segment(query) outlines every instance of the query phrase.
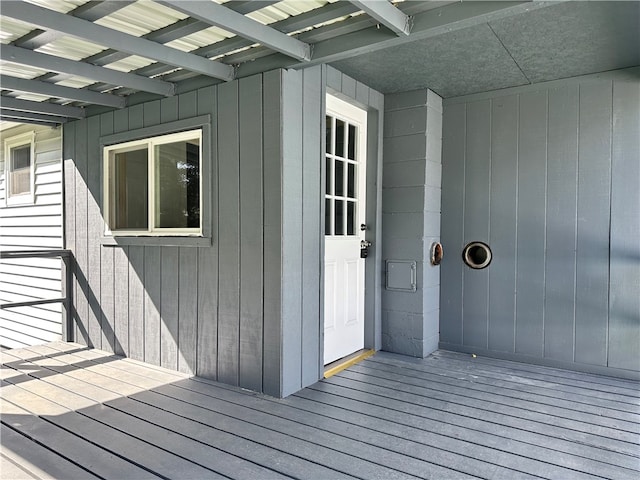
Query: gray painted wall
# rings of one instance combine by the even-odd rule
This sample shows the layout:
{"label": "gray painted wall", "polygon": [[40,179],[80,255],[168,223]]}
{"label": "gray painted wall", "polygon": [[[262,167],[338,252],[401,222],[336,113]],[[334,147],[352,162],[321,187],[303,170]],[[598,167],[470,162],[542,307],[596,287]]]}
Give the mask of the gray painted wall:
{"label": "gray painted wall", "polygon": [[[640,92],[637,69],[445,100],[444,105],[442,207],[442,240],[446,254],[441,267],[441,347],[620,375],[635,376],[640,369]],[[474,271],[464,265],[461,258],[462,247],[471,240],[487,241],[493,249],[493,261],[487,269]]]}
{"label": "gray painted wall", "polygon": [[387,351],[423,358],[438,348],[439,310],[440,268],[430,264],[430,247],[432,243],[440,241],[440,222],[442,118],[442,99],[427,88],[409,92],[387,95],[385,99],[384,162],[383,183],[383,260],[415,261],[417,268],[416,292],[383,289],[382,302],[382,348]]}
{"label": "gray painted wall", "polygon": [[[150,102],[67,124],[64,129],[66,240],[76,259],[74,299],[77,341],[146,362],[207,377],[276,396],[284,396],[320,379],[320,303],[321,197],[320,192],[323,86],[323,71],[320,66],[301,71],[275,71]],[[212,243],[211,247],[142,245],[108,246],[102,245],[101,186],[102,157],[99,137],[202,115],[211,115],[211,177],[204,180],[211,188]]]}

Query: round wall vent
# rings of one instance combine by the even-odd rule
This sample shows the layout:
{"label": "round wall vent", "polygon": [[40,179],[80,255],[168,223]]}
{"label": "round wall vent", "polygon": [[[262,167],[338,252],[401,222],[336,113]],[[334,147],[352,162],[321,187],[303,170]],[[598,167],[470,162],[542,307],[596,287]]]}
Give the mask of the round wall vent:
{"label": "round wall vent", "polygon": [[486,243],[475,241],[476,242],[471,242],[466,245],[463,250],[462,255],[464,263],[471,268],[476,269],[482,269],[487,267],[491,263],[492,257],[492,253],[490,248]]}

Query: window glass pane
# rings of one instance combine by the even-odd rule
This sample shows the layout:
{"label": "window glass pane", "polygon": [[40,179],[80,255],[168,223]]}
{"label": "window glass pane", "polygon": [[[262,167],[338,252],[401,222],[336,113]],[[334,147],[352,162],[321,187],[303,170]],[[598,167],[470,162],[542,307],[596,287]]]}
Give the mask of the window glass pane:
{"label": "window glass pane", "polygon": [[356,127],[353,125],[349,125],[348,132],[348,158],[355,161],[356,132]]}
{"label": "window glass pane", "polygon": [[30,176],[31,164],[31,144],[10,149],[11,162],[10,165],[10,195],[17,195],[31,192],[31,180]]}
{"label": "window glass pane", "polygon": [[155,146],[155,228],[200,228],[200,158],[199,139],[189,140],[159,145]]}
{"label": "window glass pane", "polygon": [[336,118],[335,149],[335,154],[338,156],[345,157],[345,122]]}
{"label": "window glass pane", "polygon": [[332,180],[332,163],[333,163],[331,158],[327,157],[326,160],[326,173],[325,184],[326,192],[327,196],[332,194],[331,188]]}
{"label": "window glass pane", "polygon": [[348,166],[347,187],[347,196],[351,198],[355,198],[355,164],[348,163],[347,168]]}
{"label": "window glass pane", "polygon": [[335,189],[334,191],[336,196],[344,196],[344,162],[336,159],[335,164]]}
{"label": "window glass pane", "polygon": [[110,228],[116,230],[128,229],[133,230],[148,230],[148,155],[146,146],[139,149],[123,152],[116,152],[109,158],[110,186],[110,192],[109,196],[110,202]]}
{"label": "window glass pane", "polygon": [[336,200],[335,203],[335,226],[334,235],[344,235],[344,201]]}
{"label": "window glass pane", "polygon": [[355,235],[355,224],[356,220],[355,215],[355,202],[349,201],[347,203],[347,235]]}
{"label": "window glass pane", "polygon": [[333,201],[330,199],[325,199],[325,235],[330,235],[332,234],[331,230],[332,224],[332,217],[331,213],[332,205]]}
{"label": "window glass pane", "polygon": [[333,154],[332,135],[332,117],[328,116],[326,116],[326,133],[325,131],[326,138],[325,136],[326,142],[326,152],[331,154],[332,152]]}

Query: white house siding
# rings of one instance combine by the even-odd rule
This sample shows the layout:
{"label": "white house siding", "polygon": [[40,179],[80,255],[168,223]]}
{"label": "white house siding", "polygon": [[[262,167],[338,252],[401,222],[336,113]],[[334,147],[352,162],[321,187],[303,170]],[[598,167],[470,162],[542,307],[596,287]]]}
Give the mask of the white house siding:
{"label": "white house siding", "polygon": [[[29,125],[22,125],[1,132],[2,146],[0,150],[0,247],[1,251],[22,250],[58,249],[63,247],[62,208],[62,129]],[[0,264],[0,303],[24,301],[42,298],[59,298],[61,294],[61,259],[31,259],[3,260]],[[14,348],[42,343],[61,339],[61,304],[49,304],[45,305],[0,310],[0,343],[3,347]],[[5,205],[4,139],[32,131],[35,133],[35,195],[33,204]]]}

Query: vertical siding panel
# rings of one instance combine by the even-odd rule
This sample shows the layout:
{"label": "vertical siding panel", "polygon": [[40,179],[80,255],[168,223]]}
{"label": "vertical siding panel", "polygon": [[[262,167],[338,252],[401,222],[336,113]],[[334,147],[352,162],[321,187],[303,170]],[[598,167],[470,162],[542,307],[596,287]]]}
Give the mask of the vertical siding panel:
{"label": "vertical siding panel", "polygon": [[547,193],[547,214],[546,218],[547,230],[545,268],[545,328],[544,333],[545,357],[557,360],[573,362],[573,354],[575,275],[575,249],[577,188],[576,179],[577,171],[578,85],[573,85],[549,90],[549,121]]}
{"label": "vertical siding panel", "polygon": [[613,84],[613,143],[611,205],[611,217],[609,335],[608,366],[636,370],[640,369],[640,216],[640,144],[639,136],[640,128],[640,88],[637,83],[620,81]]}
{"label": "vertical siding panel", "polygon": [[79,320],[76,325],[77,329],[75,337],[77,342],[90,345],[89,333],[86,322],[88,316],[87,275],[88,254],[87,247],[87,189],[86,185],[87,171],[87,121],[77,121],[76,126],[75,145],[75,158],[76,168],[75,183],[76,219],[75,223],[76,243],[75,251],[77,287],[74,292],[75,296],[75,307]]}
{"label": "vertical siding panel", "polygon": [[[115,321],[114,288],[114,248],[109,248],[101,247],[100,266],[100,296],[101,318],[102,338],[101,342],[103,350],[115,352]],[[114,116],[113,112],[109,112],[100,116],[100,136],[113,134],[114,126]],[[102,215],[102,185],[99,185],[98,189],[101,193],[97,199],[100,207],[100,216],[98,220],[100,223],[100,230],[97,234],[98,243],[103,234],[104,222]],[[102,178],[102,171],[103,165],[102,152],[98,151],[99,183]]]}
{"label": "vertical siding panel", "polygon": [[[323,137],[322,123],[322,68],[318,66],[303,70],[304,79],[303,86],[303,152],[302,156],[303,168],[302,190],[303,188],[302,237],[302,284],[303,288],[302,297],[302,387],[316,382],[321,374],[318,361],[320,357],[320,280],[319,273],[321,269],[320,244],[323,237],[320,230],[320,208],[322,195],[320,188],[320,174],[323,155],[321,141]],[[368,102],[368,88],[366,88],[366,99]]]}
{"label": "vertical siding panel", "polygon": [[160,365],[160,343],[161,329],[160,325],[161,291],[161,280],[162,276],[161,265],[161,249],[158,247],[144,247],[144,312],[145,316],[144,325],[144,361],[156,365]]}
{"label": "vertical siding panel", "polygon": [[178,281],[180,268],[179,267],[179,247],[163,247],[161,253],[161,298],[160,311],[161,315],[160,356],[160,363],[162,367],[168,368],[176,370],[178,367]]}
{"label": "vertical siding panel", "polygon": [[285,119],[282,131],[282,206],[283,210],[282,221],[283,240],[282,245],[283,256],[282,287],[282,336],[283,348],[282,355],[283,377],[282,394],[287,395],[301,389],[302,343],[301,319],[302,311],[301,299],[302,295],[302,179],[302,72],[291,70],[283,72],[282,118]]}
{"label": "vertical siding panel", "polygon": [[263,389],[266,394],[278,396],[281,390],[281,337],[282,333],[281,316],[282,301],[281,296],[281,276],[282,244],[281,223],[282,219],[281,208],[281,154],[280,131],[282,116],[280,99],[282,90],[281,78],[282,72],[278,70],[263,74],[263,83],[264,167],[263,171],[264,217],[264,336],[263,347]]}
{"label": "vertical siding panel", "polygon": [[239,125],[240,159],[240,279],[239,372],[240,386],[258,391],[262,390],[263,291],[263,239],[262,150],[262,75],[239,80]]}
{"label": "vertical siding panel", "polygon": [[[129,268],[129,357],[139,360],[144,360],[144,250],[145,247],[137,246],[132,246],[128,248]],[[137,105],[129,108],[129,129],[132,130],[144,127],[144,105]]]}
{"label": "vertical siding panel", "polygon": [[165,98],[160,101],[160,115],[161,123],[165,123],[177,120],[178,118],[178,96],[171,97]]}
{"label": "vertical siding panel", "polygon": [[612,85],[611,81],[591,81],[580,85],[579,149],[578,172],[579,183],[578,194],[578,232],[577,257],[575,361],[589,364],[606,365],[608,300],[609,264],[609,241],[611,162],[611,133]]}
{"label": "vertical siding panel", "polygon": [[[464,205],[464,243],[475,241],[489,242],[489,192],[486,187],[490,180],[490,147],[491,103],[487,100],[467,104],[467,114],[466,157],[464,183],[465,192]],[[487,348],[488,308],[488,273],[487,269],[475,270],[465,267],[463,271],[463,344],[483,348]]]}
{"label": "vertical siding panel", "polygon": [[75,326],[80,320],[77,314],[76,305],[76,293],[78,290],[77,275],[75,274],[76,264],[75,256],[76,252],[76,241],[75,237],[76,231],[75,225],[76,221],[76,212],[75,183],[76,169],[75,162],[77,156],[75,150],[75,134],[77,122],[73,122],[66,124],[63,128],[63,155],[64,181],[64,246],[73,252],[72,267],[66,274],[71,275],[76,279],[72,282],[72,291],[68,293],[72,296],[72,315],[74,320],[74,324],[67,333],[67,339],[73,341],[77,341],[76,330]]}
{"label": "vertical siding panel", "polygon": [[[217,379],[217,351],[218,292],[218,212],[217,129],[217,117],[214,113],[211,117],[211,145],[210,156],[202,160],[209,163],[210,178],[203,178],[203,188],[210,188],[210,206],[213,242],[211,247],[198,249],[198,317],[197,374],[201,376]],[[209,114],[216,111],[217,99],[216,95],[217,89],[213,86],[198,90],[198,115]]]}
{"label": "vertical siding panel", "polygon": [[[125,246],[123,247],[114,247],[113,251],[114,259],[114,307],[115,353],[121,355],[129,356],[129,310],[128,306],[129,286],[129,248]],[[114,133],[116,133],[128,130],[129,126],[128,110],[124,109],[114,111]]]}
{"label": "vertical siding panel", "polygon": [[516,352],[524,354],[543,356],[544,326],[544,263],[545,239],[545,224],[547,108],[547,92],[543,91],[520,94],[518,174],[517,257],[516,288],[517,292],[516,307]]}
{"label": "vertical siding panel", "polygon": [[89,316],[88,320],[90,343],[97,348],[102,348],[102,328],[101,324],[102,316],[100,309],[100,280],[101,250],[100,239],[103,228],[102,218],[100,212],[100,202],[101,154],[99,146],[100,128],[100,117],[94,116],[88,119],[88,143],[87,184],[88,188],[87,207],[87,245],[88,259],[86,275],[88,288]]}
{"label": "vertical siding panel", "polygon": [[197,283],[198,248],[179,248],[179,262],[180,266],[179,279],[179,297],[178,306],[179,310],[178,349],[178,370],[185,373],[195,373],[196,368],[197,348],[197,308],[198,304],[197,295],[198,290]]}
{"label": "vertical siding panel", "polygon": [[[179,317],[178,370],[192,374],[196,373],[197,351],[198,314],[198,249],[191,247],[180,247]],[[178,113],[179,119],[191,118],[197,115],[198,107],[198,90],[179,95]]]}
{"label": "vertical siding panel", "polygon": [[464,245],[462,243],[463,233],[465,157],[466,119],[466,104],[450,105],[444,109],[443,118],[442,194],[441,237],[442,246],[447,250],[448,254],[443,258],[440,273],[441,277],[440,304],[440,342],[462,345],[462,289],[463,265],[459,255]]}
{"label": "vertical siding panel", "polygon": [[514,353],[515,301],[516,207],[518,156],[517,130],[518,126],[518,99],[516,95],[507,96],[492,100],[491,129],[492,134],[491,143],[492,158],[491,162],[490,197],[490,245],[492,249],[493,257],[489,270],[489,349]]}
{"label": "vertical siding panel", "polygon": [[144,342],[145,338],[144,325],[144,247],[138,246],[129,246],[128,253],[129,268],[128,272],[129,278],[128,312],[129,346],[129,356],[134,359],[144,361]]}
{"label": "vertical siding panel", "polygon": [[221,382],[238,385],[239,329],[239,267],[240,263],[239,252],[239,153],[238,126],[238,82],[231,82],[218,86],[218,117],[225,120],[218,124],[219,176],[219,275],[222,280],[219,286],[218,359],[218,377]]}

